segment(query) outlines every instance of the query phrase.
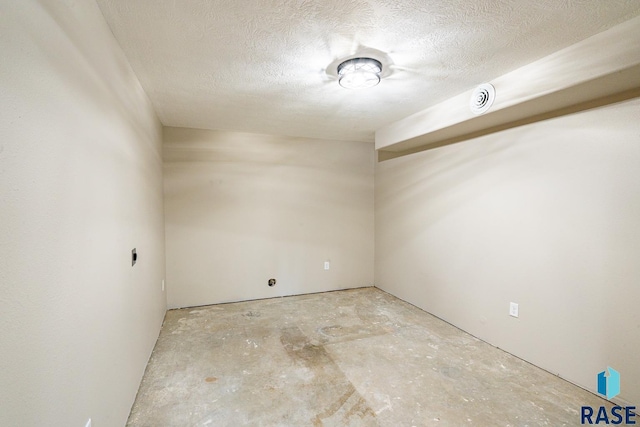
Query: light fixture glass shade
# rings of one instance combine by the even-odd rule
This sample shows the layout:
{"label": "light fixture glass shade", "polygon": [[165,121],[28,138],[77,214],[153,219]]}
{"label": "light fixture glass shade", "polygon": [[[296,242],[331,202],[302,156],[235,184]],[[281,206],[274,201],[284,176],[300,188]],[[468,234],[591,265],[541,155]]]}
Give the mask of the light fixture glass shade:
{"label": "light fixture glass shade", "polygon": [[371,58],[355,58],[342,62],[338,67],[339,84],[343,87],[350,89],[368,88],[377,85],[380,81],[380,74],[382,70],[382,66],[380,62]]}

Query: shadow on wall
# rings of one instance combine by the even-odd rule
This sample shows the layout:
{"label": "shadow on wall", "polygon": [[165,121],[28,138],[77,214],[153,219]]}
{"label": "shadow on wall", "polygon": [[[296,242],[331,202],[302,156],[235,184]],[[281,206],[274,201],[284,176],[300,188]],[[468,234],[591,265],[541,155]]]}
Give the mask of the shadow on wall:
{"label": "shadow on wall", "polygon": [[[357,160],[363,153],[362,148],[372,144],[320,141],[296,138],[292,140],[269,136],[221,132],[204,132],[205,135],[223,135],[224,140],[214,142],[203,140],[174,140],[165,146],[165,173],[172,178],[165,183],[165,197],[171,202],[166,209],[177,209],[167,215],[172,226],[185,227],[207,224],[207,231],[218,229],[226,233],[312,244],[308,239],[313,236],[328,236],[347,226],[359,226],[358,218],[364,208],[372,203],[372,162]],[[184,129],[176,138],[195,134],[196,138],[203,132]],[[349,148],[349,144],[357,144],[356,148]]]}
{"label": "shadow on wall", "polygon": [[[418,155],[400,158],[377,165],[378,170],[385,174],[394,177],[390,180],[376,178],[376,214],[383,223],[387,217],[389,221],[402,216],[404,225],[400,233],[394,236],[394,244],[388,250],[395,251],[409,241],[416,238],[416,230],[425,230],[463,207],[471,201],[483,196],[477,189],[503,185],[509,183],[499,176],[491,173],[492,166],[509,161],[509,151],[515,148],[512,142],[506,141],[498,141],[485,144],[480,144],[470,141],[445,148],[437,149]],[[416,200],[429,203],[422,203],[420,209],[415,209]]]}
{"label": "shadow on wall", "polygon": [[[101,41],[84,35],[95,30],[95,25],[104,26],[103,31],[112,32],[105,22],[83,22],[71,13],[64,13],[51,2],[39,1],[36,3],[45,11],[46,15],[52,22],[41,21],[43,26],[51,25],[64,34],[64,41],[57,41],[56,49],[51,48],[52,41],[44,36],[45,33],[34,27],[24,27],[34,45],[38,47],[40,56],[48,60],[48,70],[55,70],[56,87],[60,87],[60,82],[65,82],[67,91],[75,96],[80,96],[98,108],[102,108],[104,116],[110,117],[119,122],[126,118],[128,124],[127,129],[135,132],[134,136],[142,145],[157,140],[157,132],[161,128],[153,129],[154,134],[150,134],[150,129],[144,125],[148,112],[153,110],[150,101],[134,74],[128,61],[123,52],[114,50],[109,45],[95,46]],[[69,60],[61,61],[59,54],[61,50],[72,53],[73,60]],[[100,103],[91,102],[97,98],[109,101]],[[149,145],[147,149],[156,150],[155,146]],[[109,79],[104,78],[105,73],[109,75]],[[110,55],[103,54],[109,49]],[[141,103],[146,108],[140,108]]]}

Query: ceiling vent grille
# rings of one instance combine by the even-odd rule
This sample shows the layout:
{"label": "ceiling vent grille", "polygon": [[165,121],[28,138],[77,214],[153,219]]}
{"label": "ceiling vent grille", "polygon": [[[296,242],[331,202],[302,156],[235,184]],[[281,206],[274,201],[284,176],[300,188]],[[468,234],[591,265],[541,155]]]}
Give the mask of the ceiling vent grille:
{"label": "ceiling vent grille", "polygon": [[483,114],[489,110],[493,103],[495,98],[495,89],[492,85],[487,83],[479,85],[474,91],[471,97],[470,102],[470,107],[471,111],[475,114]]}

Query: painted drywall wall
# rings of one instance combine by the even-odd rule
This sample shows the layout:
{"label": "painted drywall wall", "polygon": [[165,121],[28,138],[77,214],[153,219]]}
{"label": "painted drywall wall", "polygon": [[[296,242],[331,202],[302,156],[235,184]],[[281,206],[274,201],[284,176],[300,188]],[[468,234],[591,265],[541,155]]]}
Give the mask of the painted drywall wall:
{"label": "painted drywall wall", "polygon": [[[142,89],[93,1],[0,1],[0,173],[0,325],[0,425],[9,427],[36,426],[84,426],[90,417],[94,426],[124,426],[166,309],[166,298],[160,287],[164,272],[164,254],[161,145],[161,127]],[[129,253],[135,246],[139,255],[138,263],[132,268]]]}
{"label": "painted drywall wall", "polygon": [[[374,148],[372,143],[321,140],[165,127],[164,132],[164,174],[168,302],[170,308],[316,292],[373,285],[374,232],[373,195]],[[266,284],[271,277],[278,281],[275,287]],[[324,261],[330,261],[330,270],[324,270]]]}
{"label": "painted drywall wall", "polygon": [[[376,286],[418,306],[480,338],[590,390],[596,391],[596,374],[611,365],[622,374],[622,399],[640,406],[640,340],[640,313],[637,308],[640,292],[640,100],[635,100],[504,131],[461,143],[378,163],[376,167]],[[519,303],[519,318],[509,317],[509,302]]]}

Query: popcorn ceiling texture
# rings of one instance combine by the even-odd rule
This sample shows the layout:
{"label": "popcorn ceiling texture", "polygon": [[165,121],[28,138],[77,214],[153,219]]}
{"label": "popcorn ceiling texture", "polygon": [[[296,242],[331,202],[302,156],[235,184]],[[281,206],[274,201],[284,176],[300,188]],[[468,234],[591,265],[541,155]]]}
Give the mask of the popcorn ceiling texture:
{"label": "popcorn ceiling texture", "polygon": [[[372,141],[376,129],[451,97],[640,14],[640,2],[636,0],[488,0],[336,1],[255,0],[250,2],[201,0],[169,1],[145,0],[97,0],[100,8],[152,102],[163,124],[169,126],[233,130],[249,132],[342,140]],[[335,70],[326,68],[342,59],[369,50],[380,52],[388,74],[379,86],[365,91],[345,90],[336,83]]]}

